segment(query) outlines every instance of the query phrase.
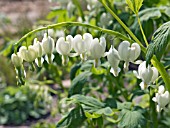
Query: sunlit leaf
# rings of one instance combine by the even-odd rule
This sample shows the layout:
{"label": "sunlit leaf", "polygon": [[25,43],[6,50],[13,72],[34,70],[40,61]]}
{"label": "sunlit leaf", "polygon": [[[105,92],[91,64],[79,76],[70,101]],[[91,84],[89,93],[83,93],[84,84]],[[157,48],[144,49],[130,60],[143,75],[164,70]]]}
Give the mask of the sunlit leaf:
{"label": "sunlit leaf", "polygon": [[143,1],[144,0],[126,0],[126,2],[131,10],[136,14],[138,14],[140,8],[141,8]]}

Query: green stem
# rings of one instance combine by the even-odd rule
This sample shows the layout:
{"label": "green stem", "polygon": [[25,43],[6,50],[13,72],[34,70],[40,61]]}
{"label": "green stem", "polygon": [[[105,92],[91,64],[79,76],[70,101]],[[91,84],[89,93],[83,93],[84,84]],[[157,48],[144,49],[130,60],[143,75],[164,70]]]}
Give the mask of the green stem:
{"label": "green stem", "polygon": [[109,33],[107,34],[113,35],[123,40],[126,40],[130,42],[134,42],[132,40],[118,32],[112,30],[104,29],[100,27],[88,24],[81,23],[77,22],[62,22],[60,23],[54,24],[46,26],[47,27],[43,27],[36,29],[35,29],[32,31],[31,31],[23,36],[19,41],[15,43],[16,47],[18,47],[18,45],[22,42],[29,36],[37,32],[49,29],[58,28],[64,27],[67,26],[80,26],[89,28],[104,32],[105,33]]}
{"label": "green stem", "polygon": [[128,33],[140,46],[143,52],[144,52],[145,54],[146,50],[145,48],[135,35],[133,33],[122,21],[110,8],[106,5],[105,0],[100,0],[101,2],[108,12],[110,12],[110,13],[119,23]]}
{"label": "green stem", "polygon": [[153,56],[152,60],[151,61],[154,66],[155,67],[156,67],[160,74],[163,79],[167,89],[168,89],[169,93],[170,91],[170,85],[169,87],[170,82],[170,78],[163,65],[160,61],[157,60],[156,56]]}
{"label": "green stem", "polygon": [[148,42],[145,35],[141,24],[140,19],[137,13],[137,17],[138,23],[140,27],[141,32],[143,36],[143,38],[145,42],[146,46],[148,46]]}
{"label": "green stem", "polygon": [[158,128],[158,122],[156,108],[155,104],[152,99],[154,95],[154,92],[151,88],[150,90],[150,102],[149,100],[150,104],[150,120],[151,120],[150,124],[150,128]]}
{"label": "green stem", "polygon": [[78,10],[83,21],[85,21],[85,19],[84,14],[79,1],[77,0],[72,0],[73,2],[76,6]]}

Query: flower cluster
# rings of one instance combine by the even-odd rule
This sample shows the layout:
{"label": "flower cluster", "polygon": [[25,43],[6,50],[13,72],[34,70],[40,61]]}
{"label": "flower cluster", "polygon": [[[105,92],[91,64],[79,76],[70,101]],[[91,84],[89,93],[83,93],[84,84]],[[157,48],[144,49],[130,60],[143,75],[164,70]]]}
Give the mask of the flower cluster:
{"label": "flower cluster", "polygon": [[168,91],[165,91],[165,89],[163,85],[161,85],[160,87],[159,85],[158,91],[155,96],[155,98],[154,96],[152,100],[157,103],[157,108],[156,108],[158,112],[161,112],[162,109],[165,109],[165,105],[166,107],[170,102],[170,95]]}
{"label": "flower cluster", "polygon": [[[141,48],[140,47],[137,43],[132,43],[131,45],[128,41],[124,41],[119,44],[118,49],[116,49],[111,45],[110,49],[106,53],[106,41],[105,37],[101,36],[100,38],[93,38],[93,36],[89,33],[85,33],[82,35],[78,34],[74,37],[71,35],[67,35],[66,37],[62,36],[58,38],[58,39],[55,44],[55,40],[45,33],[43,38],[41,42],[37,41],[37,39],[34,39],[34,41],[33,45],[27,46],[29,47],[23,46],[20,47],[18,52],[13,54],[12,53],[11,60],[15,67],[19,84],[22,85],[24,84],[24,79],[26,76],[23,66],[23,61],[25,61],[29,63],[31,68],[29,69],[34,70],[34,62],[36,63],[39,68],[43,65],[44,59],[49,64],[53,62],[54,57],[55,57],[53,53],[56,51],[58,53],[62,56],[62,61],[63,65],[66,65],[69,61],[69,57],[73,57],[78,56],[83,60],[81,61],[90,60],[94,60],[96,66],[100,63],[100,58],[102,57],[106,57],[111,67],[110,71],[115,77],[119,75],[120,70],[119,65],[120,61],[124,61],[124,70],[127,71],[129,66],[129,63],[136,63],[139,61],[136,61],[139,56],[141,52]],[[144,62],[141,62],[138,68],[138,72],[134,70],[134,73],[137,77],[143,81],[140,84],[141,89],[145,89],[151,84],[158,78],[158,71],[155,67],[151,67],[150,65],[146,66],[146,61],[142,61]],[[167,104],[169,104],[169,92],[164,90],[164,86],[160,86],[156,95],[153,99],[158,105],[157,106],[157,111],[159,112],[163,109],[164,109]]]}
{"label": "flower cluster", "polygon": [[140,46],[136,43],[133,43],[130,47],[130,43],[128,41],[125,41],[121,42],[118,48],[118,50],[116,50],[112,45],[111,47],[109,51],[109,52],[106,53],[109,64],[110,62],[111,68],[110,72],[113,73],[114,76],[118,76],[119,72],[120,72],[120,68],[118,66],[120,61],[124,61],[125,63],[124,62],[124,67],[125,71],[127,71],[129,66],[129,62],[133,62],[132,63],[139,57],[141,50]]}
{"label": "flower cluster", "polygon": [[53,39],[45,33],[42,42],[37,41],[37,39],[34,40],[34,44],[27,47],[25,46],[20,47],[19,52],[15,54],[12,55],[12,61],[15,66],[16,67],[20,67],[22,64],[23,60],[27,61],[28,62],[32,65],[32,64],[34,60],[37,65],[37,66],[41,67],[44,61],[43,55],[44,57],[45,55],[45,59],[48,63],[52,63],[54,57],[53,53],[56,47],[56,51],[62,56],[62,62],[64,65],[68,63],[69,59],[69,57],[80,56],[83,61],[90,59],[95,60],[95,64],[96,66],[100,62],[100,58],[106,56],[107,56],[108,61],[111,66],[111,72],[114,76],[118,76],[120,69],[118,66],[120,61],[125,61],[124,67],[127,71],[128,69],[129,62],[133,62],[137,59],[140,54],[141,50],[139,45],[137,43],[133,43],[130,47],[130,43],[128,41],[124,41],[119,45],[118,50],[118,52],[112,45],[109,51],[105,53],[106,45],[106,41],[105,37],[100,37],[100,39],[96,38],[92,38],[94,37],[89,33],[86,33],[82,35],[78,34],[73,38],[71,35],[65,36],[67,37],[61,37],[56,41],[56,45],[55,44],[54,39]]}

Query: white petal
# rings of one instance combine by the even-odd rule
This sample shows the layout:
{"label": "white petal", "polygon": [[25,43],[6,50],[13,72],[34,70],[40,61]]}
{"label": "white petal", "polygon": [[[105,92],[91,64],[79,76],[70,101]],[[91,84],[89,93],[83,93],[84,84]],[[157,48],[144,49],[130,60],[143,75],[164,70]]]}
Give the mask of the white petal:
{"label": "white petal", "polygon": [[130,47],[129,49],[130,43],[128,41],[125,41],[121,42],[118,48],[118,52],[121,59],[121,60],[128,61],[129,61]]}
{"label": "white petal", "polygon": [[133,74],[139,79],[141,79],[137,71],[135,70],[133,70]]}
{"label": "white petal", "polygon": [[118,66],[117,69],[111,68],[110,71],[116,78],[121,70]]}
{"label": "white petal", "polygon": [[157,101],[156,97],[154,97],[151,99],[155,102],[157,102]]}
{"label": "white petal", "polygon": [[138,58],[141,52],[141,48],[140,47],[137,43],[134,43],[132,44],[130,50],[131,48],[130,53],[130,61],[132,62]]}
{"label": "white petal", "polygon": [[163,94],[165,90],[164,86],[162,85],[161,84],[158,88],[158,92],[159,94]]}
{"label": "white petal", "polygon": [[73,47],[76,53],[77,52],[79,54],[81,54],[85,52],[86,51],[86,47],[85,43],[82,38],[82,36],[78,34],[78,35],[75,36],[73,40]]}
{"label": "white petal", "polygon": [[153,73],[153,74],[151,82],[154,82],[158,77],[158,70],[154,67],[152,67]]}
{"label": "white petal", "polygon": [[156,107],[157,112],[161,112],[162,108],[158,105]]}
{"label": "white petal", "polygon": [[56,49],[59,54],[64,55],[68,55],[70,53],[71,49],[71,44],[67,41],[65,41],[64,37],[60,37],[57,41],[56,45]]}
{"label": "white petal", "polygon": [[83,39],[85,43],[86,47],[87,52],[90,48],[91,43],[93,39],[92,35],[89,33],[84,33],[83,35]]}
{"label": "white petal", "polygon": [[99,44],[99,42],[98,38],[96,38],[92,41],[90,49],[90,54],[92,59],[97,59],[101,58],[104,54],[103,46]]}
{"label": "white petal", "polygon": [[144,82],[141,82],[140,85],[141,89],[144,90],[146,88]]}

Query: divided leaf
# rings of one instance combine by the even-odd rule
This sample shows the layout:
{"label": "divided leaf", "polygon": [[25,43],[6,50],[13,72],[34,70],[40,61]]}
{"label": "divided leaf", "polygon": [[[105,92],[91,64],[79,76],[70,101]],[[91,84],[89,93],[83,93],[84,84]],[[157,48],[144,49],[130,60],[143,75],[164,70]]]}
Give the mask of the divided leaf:
{"label": "divided leaf", "polygon": [[149,63],[154,53],[159,60],[160,60],[165,51],[167,46],[170,41],[170,21],[168,22],[167,22],[160,26],[153,35],[153,39],[152,40],[153,44],[151,43],[147,50],[146,57],[147,64]]}
{"label": "divided leaf", "polygon": [[146,122],[146,120],[144,116],[138,111],[132,111],[125,109],[123,109],[120,114],[120,119],[121,119],[119,123],[118,122],[118,127],[125,128],[138,128],[144,126],[145,126]]}
{"label": "divided leaf", "polygon": [[126,0],[126,2],[131,10],[136,14],[138,14],[140,8],[141,8],[143,1],[144,0]]}
{"label": "divided leaf", "polygon": [[67,115],[58,122],[56,128],[76,128],[81,126],[86,119],[86,117],[83,110],[81,106],[77,106],[77,107],[71,110],[68,115]]}
{"label": "divided leaf", "polygon": [[76,102],[82,105],[85,112],[88,113],[90,113],[87,115],[91,115],[89,114],[92,113],[93,113],[93,117],[95,114],[98,118],[99,115],[99,117],[104,114],[105,115],[111,115],[112,113],[112,109],[108,106],[106,106],[107,104],[101,102],[95,98],[89,96],[77,95],[79,94],[72,96],[71,99],[72,99]]}

